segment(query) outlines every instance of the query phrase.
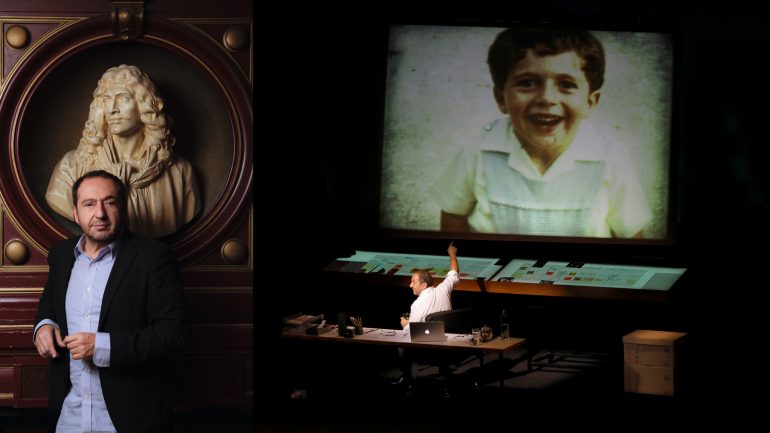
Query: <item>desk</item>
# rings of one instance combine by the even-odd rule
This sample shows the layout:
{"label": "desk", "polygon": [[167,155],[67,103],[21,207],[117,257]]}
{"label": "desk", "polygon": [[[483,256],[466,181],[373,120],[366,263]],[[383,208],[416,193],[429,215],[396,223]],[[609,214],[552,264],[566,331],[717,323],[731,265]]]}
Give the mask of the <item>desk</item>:
{"label": "desk", "polygon": [[[338,335],[337,328],[333,327],[331,331],[317,335],[308,335],[303,332],[292,332],[286,329],[282,334],[282,338],[317,341],[325,341],[343,344],[362,344],[437,349],[462,350],[476,353],[480,361],[480,366],[483,367],[483,354],[489,352],[497,352],[501,361],[505,352],[526,344],[526,339],[512,337],[506,340],[496,337],[479,345],[472,345],[470,341],[471,335],[447,333],[446,341],[432,342],[412,342],[408,331],[391,329],[375,328],[364,328],[364,334],[346,338]],[[502,379],[499,386],[503,386]]]}

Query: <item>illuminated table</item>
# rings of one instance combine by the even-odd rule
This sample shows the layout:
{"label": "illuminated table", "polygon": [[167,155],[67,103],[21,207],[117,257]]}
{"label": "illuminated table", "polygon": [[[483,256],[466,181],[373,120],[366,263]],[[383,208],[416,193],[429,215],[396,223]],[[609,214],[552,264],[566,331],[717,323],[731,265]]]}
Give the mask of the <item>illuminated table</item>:
{"label": "illuminated table", "polygon": [[[658,301],[665,301],[668,292],[686,272],[685,268],[568,262],[524,259],[513,259],[504,266],[497,265],[500,259],[488,258],[460,257],[461,282],[455,290],[511,294]],[[434,277],[443,278],[448,271],[449,261],[447,256],[443,256],[357,251],[354,255],[337,259],[325,269],[358,282],[366,281],[392,285],[407,286],[413,269],[429,269]]]}

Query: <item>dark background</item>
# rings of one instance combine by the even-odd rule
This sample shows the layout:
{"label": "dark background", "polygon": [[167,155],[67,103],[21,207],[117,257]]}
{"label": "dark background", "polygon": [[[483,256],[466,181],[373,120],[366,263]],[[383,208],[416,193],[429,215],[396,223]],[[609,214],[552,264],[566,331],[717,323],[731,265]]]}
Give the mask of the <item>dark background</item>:
{"label": "dark background", "polygon": [[461,255],[488,257],[535,257],[683,266],[689,269],[666,303],[555,299],[509,295],[481,298],[463,293],[459,300],[479,304],[492,321],[501,307],[518,312],[531,305],[557,306],[571,311],[589,331],[581,338],[618,338],[626,331],[642,327],[689,332],[694,401],[716,414],[738,401],[748,413],[758,404],[748,394],[768,386],[759,354],[764,343],[765,301],[768,285],[766,255],[768,236],[768,124],[770,89],[766,81],[770,32],[764,12],[745,1],[715,4],[663,2],[555,1],[539,2],[464,2],[426,3],[380,2],[363,6],[307,6],[286,15],[291,18],[263,31],[265,52],[258,52],[255,100],[266,114],[256,118],[256,165],[266,173],[255,185],[257,200],[255,230],[275,233],[278,239],[257,247],[270,252],[271,260],[255,269],[271,281],[264,289],[278,293],[278,303],[270,306],[270,322],[278,328],[282,315],[311,310],[328,314],[350,308],[373,321],[395,321],[376,325],[395,327],[398,314],[407,310],[413,297],[409,288],[343,283],[327,278],[320,270],[334,259],[360,248],[443,255],[448,239],[391,239],[381,236],[377,228],[379,167],[387,23],[491,25],[502,26],[516,21],[558,23],[633,30],[672,29],[677,45],[672,174],[677,243],[667,246],[636,246],[487,241],[458,241]]}

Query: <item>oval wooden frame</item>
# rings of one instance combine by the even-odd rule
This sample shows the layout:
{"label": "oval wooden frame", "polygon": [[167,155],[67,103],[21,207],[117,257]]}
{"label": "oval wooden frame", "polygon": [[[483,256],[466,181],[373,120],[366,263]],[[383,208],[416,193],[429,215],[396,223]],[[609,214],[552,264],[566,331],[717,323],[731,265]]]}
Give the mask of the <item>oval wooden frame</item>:
{"label": "oval wooden frame", "polygon": [[[191,67],[196,67],[205,75],[222,98],[226,107],[233,139],[233,162],[222,192],[214,201],[210,209],[193,224],[165,238],[170,241],[180,261],[189,262],[204,256],[214,248],[213,244],[241,220],[244,213],[249,211],[251,186],[253,177],[252,144],[253,124],[251,90],[246,78],[232,58],[227,55],[224,49],[181,24],[169,20],[148,18],[145,23],[145,33],[138,41],[172,51],[190,62]],[[0,96],[0,136],[6,144],[0,162],[0,188],[9,210],[17,221],[23,221],[31,245],[45,254],[50,244],[72,235],[57,223],[29,193],[30,189],[22,172],[22,166],[19,156],[19,134],[23,115],[30,99],[38,87],[57,66],[70,57],[96,46],[118,40],[113,33],[113,23],[108,15],[82,20],[63,29],[57,35],[46,40],[19,60],[18,68],[10,74]]]}

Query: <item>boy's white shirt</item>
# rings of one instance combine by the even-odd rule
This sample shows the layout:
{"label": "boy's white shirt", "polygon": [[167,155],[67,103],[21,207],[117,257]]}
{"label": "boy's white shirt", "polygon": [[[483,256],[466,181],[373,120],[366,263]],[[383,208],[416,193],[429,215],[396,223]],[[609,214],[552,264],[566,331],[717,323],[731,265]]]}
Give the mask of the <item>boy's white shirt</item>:
{"label": "boy's white shirt", "polygon": [[429,191],[445,212],[467,216],[472,230],[479,232],[496,233],[497,229],[493,221],[485,183],[484,165],[481,156],[481,152],[488,151],[508,153],[508,166],[529,179],[546,182],[574,168],[576,161],[605,161],[602,183],[585,232],[585,236],[610,237],[613,231],[617,236],[630,237],[644,228],[652,216],[626,146],[621,143],[609,143],[598,135],[591,124],[585,119],[581,124],[573,142],[543,175],[537,169],[513,132],[509,118],[497,120],[485,126],[480,143],[466,145],[440,175]]}

